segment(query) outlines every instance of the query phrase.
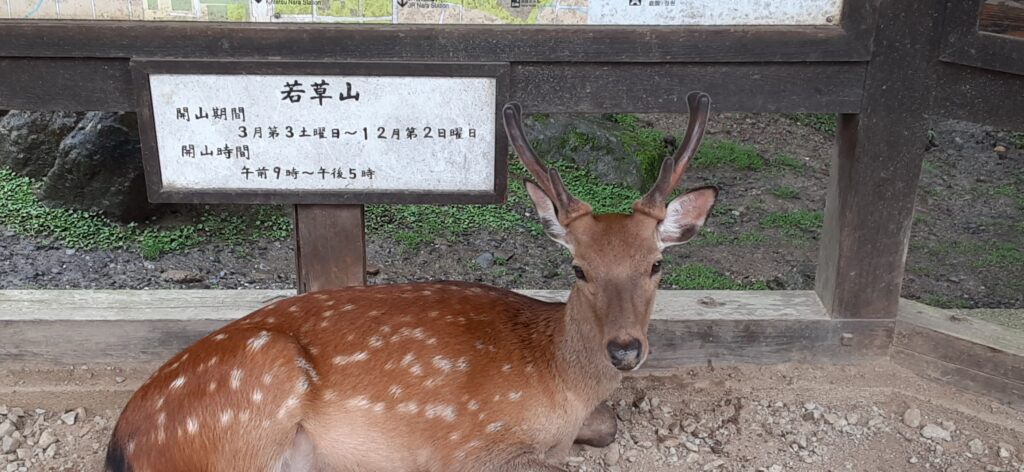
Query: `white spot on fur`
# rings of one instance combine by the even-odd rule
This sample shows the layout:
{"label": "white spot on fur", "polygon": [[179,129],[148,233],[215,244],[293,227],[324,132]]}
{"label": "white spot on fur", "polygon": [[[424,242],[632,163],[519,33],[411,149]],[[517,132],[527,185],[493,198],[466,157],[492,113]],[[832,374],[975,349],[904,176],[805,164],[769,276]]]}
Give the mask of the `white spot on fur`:
{"label": "white spot on fur", "polygon": [[410,373],[411,373],[418,376],[423,374],[422,368],[419,364],[415,364],[409,368]]}
{"label": "white spot on fur", "polygon": [[234,413],[231,409],[227,409],[220,414],[219,420],[221,425],[228,425],[232,421]]}
{"label": "white spot on fur", "polygon": [[419,405],[415,402],[403,402],[397,406],[396,410],[403,413],[407,413],[411,414],[419,411]]}
{"label": "white spot on fur", "polygon": [[218,385],[219,384],[215,381],[213,381],[209,383],[208,388],[208,392],[212,392],[211,393],[215,391]]}
{"label": "white spot on fur", "polygon": [[319,381],[319,374],[311,364],[304,358],[296,358],[295,362],[298,367],[304,371],[311,381],[315,383]]}
{"label": "white spot on fur", "polygon": [[468,369],[469,365],[468,359],[466,357],[462,357],[457,360],[455,364],[455,368],[458,370],[463,371]]}
{"label": "white spot on fur", "polygon": [[508,399],[511,401],[516,401],[520,399],[522,395],[522,391],[516,391],[514,392],[510,392],[508,395]]}
{"label": "white spot on fur", "polygon": [[256,389],[252,394],[252,398],[254,402],[259,403],[261,402],[263,398],[263,394],[260,390]]}
{"label": "white spot on fur", "polygon": [[277,414],[277,418],[280,419],[284,418],[288,411],[299,403],[299,399],[296,395],[292,395],[283,403]]}
{"label": "white spot on fur", "polygon": [[372,410],[376,413],[381,413],[385,411],[386,405],[384,402],[378,402],[372,406]]}
{"label": "white spot on fur", "polygon": [[341,311],[351,311],[355,309],[356,307],[355,305],[351,304],[347,304],[341,308]]}
{"label": "white spot on fur", "polygon": [[298,312],[300,308],[299,307],[298,305],[293,305],[288,308],[288,311],[293,313]]}
{"label": "white spot on fur", "polygon": [[496,432],[500,430],[504,427],[504,423],[502,422],[495,422],[486,426],[486,430],[488,433],[492,433]]}
{"label": "white spot on fur", "polygon": [[403,389],[401,386],[397,385],[393,385],[389,388],[388,392],[392,397],[397,398],[402,393]]}
{"label": "white spot on fur", "polygon": [[453,366],[452,361],[442,356],[436,356],[431,360],[434,367],[442,371],[447,372],[451,370]]}
{"label": "white spot on fur", "polygon": [[403,358],[400,365],[403,367],[405,367],[415,362],[416,359],[414,354],[412,353],[407,353]]}
{"label": "white spot on fur", "polygon": [[443,383],[443,378],[441,377],[434,377],[427,380],[423,383],[424,386],[428,388],[432,388],[438,385],[444,384]]}
{"label": "white spot on fur", "polygon": [[333,363],[337,365],[343,365],[355,362],[363,361],[369,358],[369,354],[365,351],[361,351],[354,354],[346,356],[343,355],[334,357]]}
{"label": "white spot on fur", "polygon": [[437,341],[437,338],[433,337],[431,337],[425,341],[426,344],[431,345],[435,345]]}
{"label": "white spot on fur", "polygon": [[269,385],[272,383],[273,379],[274,376],[272,372],[268,372],[262,376],[262,383],[265,385]]}
{"label": "white spot on fur", "polygon": [[198,430],[198,424],[197,420],[193,417],[189,417],[186,423],[186,427],[189,434],[195,434]]}
{"label": "white spot on fur", "polygon": [[243,373],[237,368],[232,370],[230,378],[230,385],[232,390],[236,390],[239,388]]}
{"label": "white spot on fur", "polygon": [[333,310],[327,310],[320,315],[325,318],[333,316],[335,313],[335,311]]}
{"label": "white spot on fur", "polygon": [[427,418],[440,418],[448,422],[453,422],[456,418],[456,411],[454,406],[446,404],[429,404],[424,411]]}
{"label": "white spot on fur", "polygon": [[185,376],[179,376],[170,384],[170,388],[173,389],[178,389],[182,387],[186,382],[186,380]]}
{"label": "white spot on fur", "polygon": [[472,400],[468,402],[467,407],[469,410],[473,410],[474,411],[479,409],[480,407],[480,403],[475,400]]}
{"label": "white spot on fur", "polygon": [[159,416],[158,417],[158,424],[159,426],[163,426],[166,422],[166,412],[161,412]]}
{"label": "white spot on fur", "polygon": [[254,352],[262,348],[266,343],[269,339],[270,333],[266,331],[261,331],[258,335],[252,338],[247,341],[247,346],[248,350]]}
{"label": "white spot on fur", "polygon": [[215,335],[211,338],[214,340],[219,341],[226,339],[228,337],[227,334],[221,333],[219,334]]}
{"label": "white spot on fur", "polygon": [[276,318],[272,317],[267,317],[264,321],[268,323],[274,323],[276,320]]}
{"label": "white spot on fur", "polygon": [[301,393],[305,393],[309,388],[309,381],[304,376],[297,381],[297,391]]}
{"label": "white spot on fur", "polygon": [[390,333],[392,330],[390,326],[388,325],[383,325],[385,326],[381,326],[380,331],[385,334]]}
{"label": "white spot on fur", "polygon": [[131,441],[128,441],[126,450],[129,455],[133,453],[135,446],[135,441],[133,440],[129,440]]}
{"label": "white spot on fur", "polygon": [[346,405],[352,408],[364,408],[368,407],[371,403],[367,396],[362,395],[351,398],[346,401]]}
{"label": "white spot on fur", "polygon": [[380,347],[383,343],[383,338],[379,336],[375,335],[370,338],[368,343],[369,347],[374,348]]}
{"label": "white spot on fur", "polygon": [[395,365],[396,367],[396,362],[392,360],[390,361],[388,361],[385,365],[385,369],[388,370],[394,369]]}
{"label": "white spot on fur", "polygon": [[449,435],[449,440],[453,441],[457,441],[461,436],[461,433],[457,432],[454,432]]}
{"label": "white spot on fur", "polygon": [[165,400],[166,396],[162,396],[160,397],[159,397],[155,405],[157,409],[161,408]]}
{"label": "white spot on fur", "polygon": [[502,367],[502,371],[505,372],[510,372],[512,369],[512,364],[506,364]]}

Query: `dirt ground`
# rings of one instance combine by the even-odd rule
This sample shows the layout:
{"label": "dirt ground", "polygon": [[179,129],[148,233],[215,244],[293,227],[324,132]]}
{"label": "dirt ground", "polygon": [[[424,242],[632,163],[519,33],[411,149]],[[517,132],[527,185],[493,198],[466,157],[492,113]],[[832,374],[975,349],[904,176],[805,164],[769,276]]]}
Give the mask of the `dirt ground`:
{"label": "dirt ground", "polygon": [[[567,468],[572,471],[773,471],[1024,471],[1024,413],[1005,408],[986,399],[926,381],[886,362],[853,366],[705,366],[650,373],[628,378],[610,401],[620,420],[616,443],[606,448],[578,447],[569,458]],[[9,422],[23,439],[11,454],[0,454],[0,471],[99,471],[105,447],[120,406],[157,365],[86,365],[59,367],[25,364],[0,367],[0,430]]]}

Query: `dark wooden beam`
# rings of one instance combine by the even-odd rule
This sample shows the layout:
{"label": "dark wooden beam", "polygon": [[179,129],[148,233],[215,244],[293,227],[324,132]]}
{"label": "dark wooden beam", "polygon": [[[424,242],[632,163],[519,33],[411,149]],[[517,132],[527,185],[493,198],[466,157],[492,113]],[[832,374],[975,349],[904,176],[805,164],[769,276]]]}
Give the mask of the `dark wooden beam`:
{"label": "dark wooden beam", "polygon": [[840,119],[836,153],[833,158],[825,211],[825,219],[816,282],[816,290],[827,310],[836,318],[892,318],[896,316],[910,231],[915,193],[927,138],[926,112],[930,111],[931,65],[937,52],[937,37],[944,0],[926,0],[919,2],[882,2],[874,47],[875,54],[867,69],[863,93],[864,98],[859,115],[843,115]]}
{"label": "dark wooden beam", "polygon": [[[510,95],[530,112],[686,112],[685,95],[692,90],[704,90],[712,95],[716,111],[777,112],[859,112],[862,98],[861,88],[866,68],[865,63],[800,63],[644,64],[539,63],[535,64],[512,64]],[[0,109],[128,111],[136,111],[136,98],[128,59],[74,59],[21,58],[17,59],[0,59]]]}
{"label": "dark wooden beam", "polygon": [[58,110],[79,111],[128,111],[136,109],[131,74],[126,60],[118,59],[65,58],[59,59],[0,58],[0,108],[5,109],[54,111]]}
{"label": "dark wooden beam", "polygon": [[[0,57],[77,57],[234,59],[274,59],[344,61],[521,62],[746,62],[865,61],[871,56],[868,41],[863,34],[852,34],[838,26],[695,27],[450,25],[358,25],[327,24],[166,22],[12,20],[0,22]],[[867,6],[866,0],[850,0]]]}
{"label": "dark wooden beam", "polygon": [[[985,124],[1006,129],[1024,130],[1024,76],[954,64],[940,63],[936,68],[932,114],[943,117]],[[1019,41],[1022,48],[1024,48],[1024,41]]]}
{"label": "dark wooden beam", "polygon": [[866,66],[862,63],[802,63],[684,64],[517,64],[512,69],[512,98],[521,102],[526,110],[533,112],[577,112],[596,113],[619,112],[665,112],[686,113],[686,94],[694,90],[702,90],[710,95],[716,111],[784,112],[833,112],[850,113],[859,112]]}
{"label": "dark wooden beam", "polygon": [[1015,74],[1024,75],[1024,42],[1018,37],[979,31],[979,17],[982,11],[980,0],[948,0],[942,42],[941,60],[948,62]]}
{"label": "dark wooden beam", "polygon": [[295,215],[294,220],[298,284],[297,289],[298,293],[366,284],[366,271],[364,215],[363,205],[295,205]]}

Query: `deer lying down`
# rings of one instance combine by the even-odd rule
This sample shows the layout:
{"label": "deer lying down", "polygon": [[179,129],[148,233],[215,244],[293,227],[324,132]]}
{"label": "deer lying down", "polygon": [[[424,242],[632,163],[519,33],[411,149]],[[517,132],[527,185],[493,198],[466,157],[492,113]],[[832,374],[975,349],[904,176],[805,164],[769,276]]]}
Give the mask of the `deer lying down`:
{"label": "deer lying down", "polygon": [[623,371],[636,370],[650,353],[646,333],[660,276],[662,249],[691,239],[704,222],[717,196],[714,188],[699,188],[666,203],[699,145],[708,117],[709,97],[693,92],[688,98],[690,121],[684,142],[674,157],[665,159],[657,183],[635,206],[633,215],[593,215],[590,206],[569,194],[556,170],[548,170],[537,158],[523,133],[519,105],[511,104],[504,108],[505,129],[519,157],[536,180],[525,184],[549,237],[570,250],[577,279],[565,304],[544,302],[491,286],[451,282],[358,287],[303,294],[269,305],[214,332],[172,358],[137,391],[124,409],[107,450],[108,472],[219,471],[545,472],[563,470],[546,459],[548,454],[569,447],[590,413],[618,386]]}

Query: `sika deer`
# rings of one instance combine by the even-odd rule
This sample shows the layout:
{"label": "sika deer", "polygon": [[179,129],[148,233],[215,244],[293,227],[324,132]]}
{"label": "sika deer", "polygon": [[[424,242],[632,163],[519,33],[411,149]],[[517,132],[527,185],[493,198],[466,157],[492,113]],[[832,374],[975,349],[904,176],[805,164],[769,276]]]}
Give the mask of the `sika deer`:
{"label": "sika deer", "polygon": [[549,237],[570,250],[577,279],[566,303],[547,303],[494,287],[454,282],[357,287],[304,294],[274,303],[218,330],[172,358],[135,393],[123,411],[107,451],[108,471],[239,471],[534,472],[562,470],[545,458],[547,453],[570,446],[588,415],[618,386],[623,371],[637,370],[649,352],[646,333],[660,274],[662,249],[691,239],[704,222],[717,196],[714,188],[700,188],[667,202],[699,144],[708,118],[709,97],[694,92],[687,98],[691,113],[687,134],[676,156],[664,160],[659,178],[649,193],[635,203],[633,215],[593,215],[590,206],[569,194],[557,171],[547,169],[534,154],[522,130],[520,107],[514,103],[504,107],[505,128],[519,157],[538,183],[525,183]]}

